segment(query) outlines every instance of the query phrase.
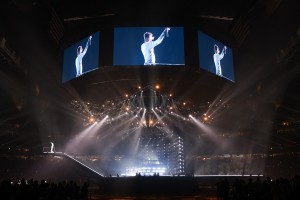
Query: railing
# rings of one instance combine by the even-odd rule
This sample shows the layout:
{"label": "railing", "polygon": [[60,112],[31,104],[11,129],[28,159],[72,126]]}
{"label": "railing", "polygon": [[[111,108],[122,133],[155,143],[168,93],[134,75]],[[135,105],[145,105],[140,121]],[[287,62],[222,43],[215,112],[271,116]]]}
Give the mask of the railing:
{"label": "railing", "polygon": [[67,154],[68,153],[63,153],[64,155],[75,161],[85,167],[97,174],[101,176],[103,176],[103,175],[93,169],[81,162],[75,158],[73,158],[75,157]]}

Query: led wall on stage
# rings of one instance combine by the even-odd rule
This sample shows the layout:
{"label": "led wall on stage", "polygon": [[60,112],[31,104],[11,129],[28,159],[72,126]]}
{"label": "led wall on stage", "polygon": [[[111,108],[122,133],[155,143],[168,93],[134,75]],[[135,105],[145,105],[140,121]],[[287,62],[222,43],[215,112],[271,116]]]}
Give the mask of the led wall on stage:
{"label": "led wall on stage", "polygon": [[99,66],[99,44],[100,40],[99,36],[100,34],[101,33],[97,32],[91,35],[90,35],[69,47],[64,50],[63,65],[62,82],[66,82],[77,77],[83,76],[82,75],[98,68]]}
{"label": "led wall on stage", "polygon": [[113,63],[114,66],[136,66],[167,65],[177,65],[181,66],[185,64],[184,47],[184,32],[183,27],[118,27],[114,29],[114,40]]}
{"label": "led wall on stage", "polygon": [[227,79],[233,82],[235,81],[234,75],[234,71],[233,54],[232,49],[215,39],[207,35],[202,32],[198,31],[198,38],[199,58],[199,62],[200,68],[201,68],[215,74],[219,76]]}

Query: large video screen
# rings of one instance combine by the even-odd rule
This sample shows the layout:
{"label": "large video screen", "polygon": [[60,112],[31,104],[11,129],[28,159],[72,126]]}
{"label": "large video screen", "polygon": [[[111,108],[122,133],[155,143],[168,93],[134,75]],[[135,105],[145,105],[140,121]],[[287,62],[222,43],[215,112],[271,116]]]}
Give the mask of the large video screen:
{"label": "large video screen", "polygon": [[114,29],[114,43],[113,66],[137,66],[172,65],[177,65],[181,66],[185,64],[184,47],[184,32],[183,27],[118,27]]}
{"label": "large video screen", "polygon": [[99,36],[100,34],[101,33],[97,32],[91,35],[90,35],[69,47],[64,50],[63,65],[62,82],[65,82],[83,75],[89,72],[98,68],[99,66],[99,44],[100,40]]}
{"label": "large video screen", "polygon": [[233,54],[232,49],[215,39],[204,33],[200,31],[198,31],[198,38],[199,58],[199,62],[200,68],[204,69],[219,76],[227,79],[233,82],[235,82],[234,75],[234,71]]}

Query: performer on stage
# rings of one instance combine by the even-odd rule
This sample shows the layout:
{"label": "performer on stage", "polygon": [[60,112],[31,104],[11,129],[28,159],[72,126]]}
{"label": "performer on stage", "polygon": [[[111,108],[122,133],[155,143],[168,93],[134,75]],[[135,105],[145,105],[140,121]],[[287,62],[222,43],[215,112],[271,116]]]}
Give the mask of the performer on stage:
{"label": "performer on stage", "polygon": [[76,71],[76,77],[81,76],[82,74],[83,69],[82,60],[86,53],[88,49],[88,45],[89,46],[91,45],[91,41],[92,37],[91,35],[88,40],[84,49],[83,48],[82,46],[78,46],[77,51],[77,56],[75,61]]}
{"label": "performer on stage", "polygon": [[54,153],[54,144],[55,143],[51,142],[50,141],[51,145],[50,153]]}
{"label": "performer on stage", "polygon": [[220,62],[223,58],[226,53],[226,51],[227,47],[225,45],[221,53],[220,55],[220,51],[219,48],[215,43],[214,48],[214,52],[215,52],[213,56],[214,61],[216,70],[216,75],[218,75],[222,77],[222,73],[221,62]]}
{"label": "performer on stage", "polygon": [[145,32],[144,35],[144,42],[141,46],[141,50],[144,57],[144,65],[154,65],[156,64],[156,60],[154,51],[154,47],[155,47],[160,44],[163,40],[166,35],[168,38],[168,31],[171,29],[168,27],[164,29],[164,30],[159,37],[155,40],[154,39],[154,35],[150,32]]}

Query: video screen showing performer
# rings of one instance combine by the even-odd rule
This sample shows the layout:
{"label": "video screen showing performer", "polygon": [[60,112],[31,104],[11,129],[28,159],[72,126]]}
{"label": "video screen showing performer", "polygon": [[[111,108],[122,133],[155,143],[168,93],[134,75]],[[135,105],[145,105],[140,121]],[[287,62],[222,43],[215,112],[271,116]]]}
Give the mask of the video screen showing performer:
{"label": "video screen showing performer", "polygon": [[202,32],[198,31],[198,38],[199,56],[200,68],[204,69],[221,77],[229,80],[233,82],[235,81],[234,76],[234,71],[233,56],[232,49],[223,44],[217,40],[207,35]]}
{"label": "video screen showing performer", "polygon": [[97,33],[92,34],[69,47],[64,50],[63,67],[63,73],[62,82],[65,82],[83,75],[84,74],[96,69],[99,67],[99,32],[95,32]]}
{"label": "video screen showing performer", "polygon": [[174,65],[181,65],[181,66],[185,64],[184,53],[184,33],[182,27],[122,27],[114,29],[114,53],[113,66],[149,66]]}

